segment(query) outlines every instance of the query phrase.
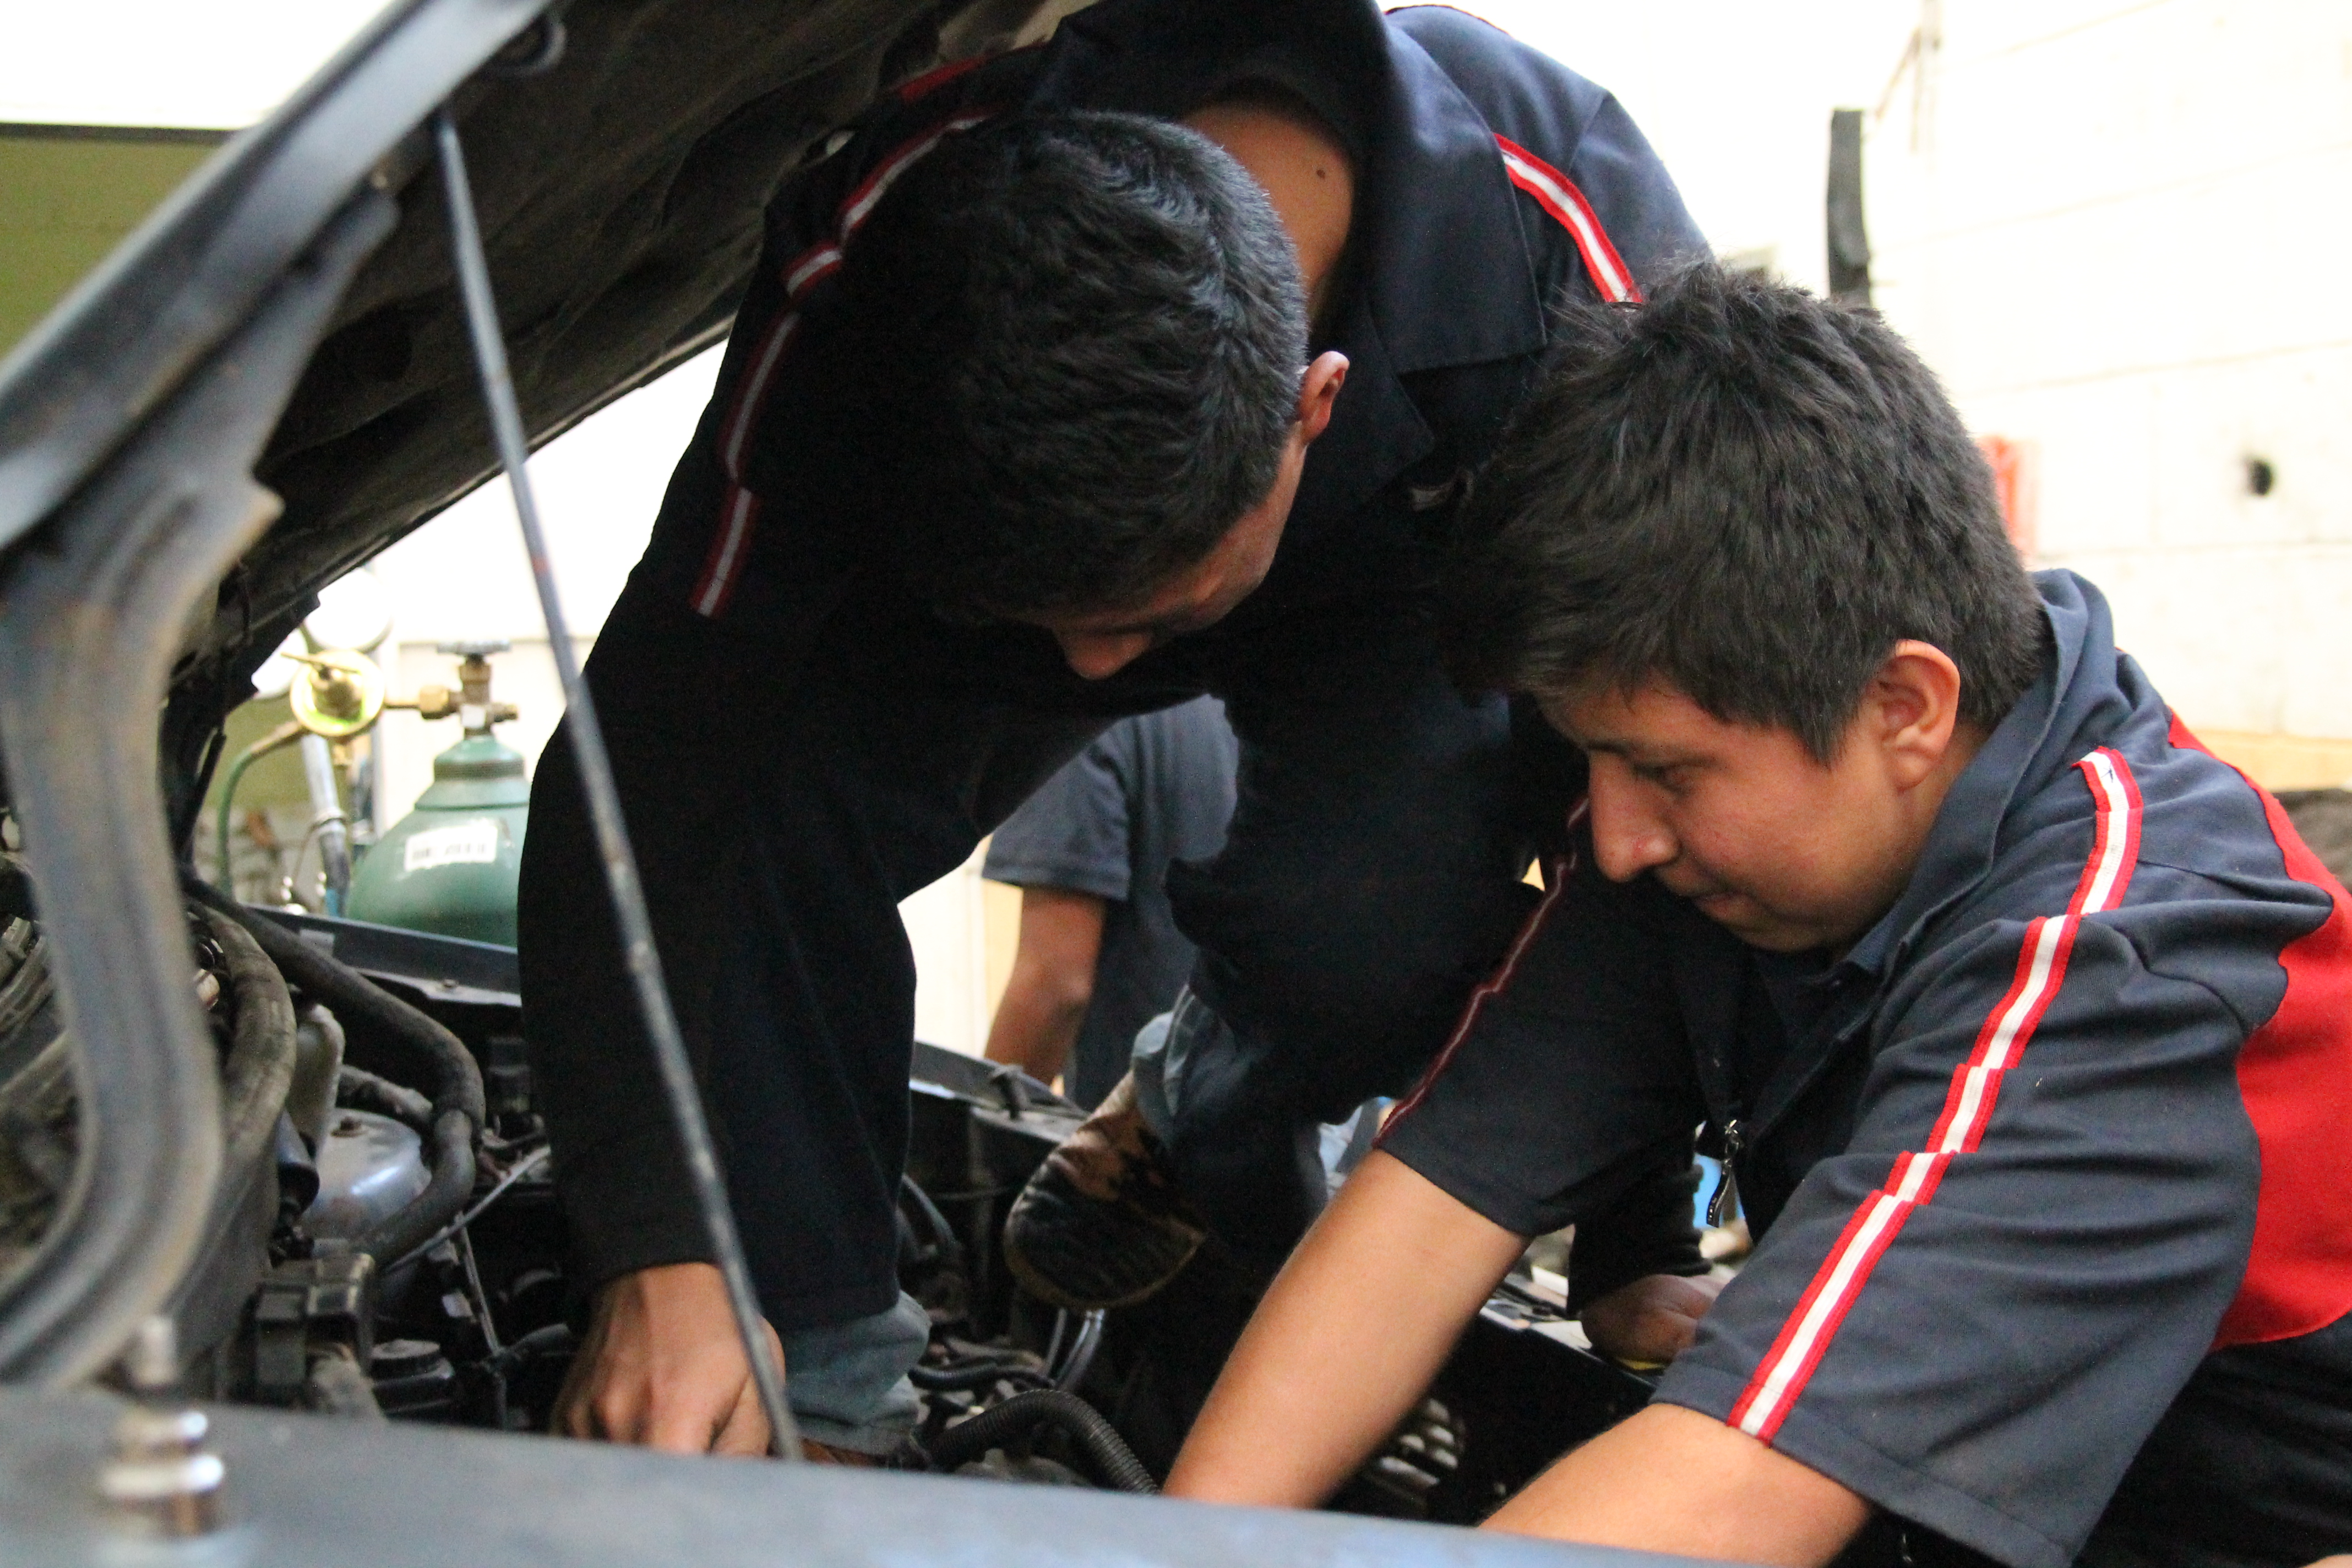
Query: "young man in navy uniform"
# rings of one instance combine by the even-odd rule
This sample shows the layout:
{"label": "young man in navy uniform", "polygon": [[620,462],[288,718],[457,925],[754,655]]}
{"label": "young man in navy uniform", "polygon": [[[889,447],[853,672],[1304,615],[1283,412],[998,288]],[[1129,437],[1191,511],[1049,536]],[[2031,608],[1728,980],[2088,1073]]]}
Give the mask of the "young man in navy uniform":
{"label": "young man in navy uniform", "polygon": [[1556,1464],[1489,1520],[1491,1528],[1750,1563],[1822,1564],[1874,1530],[1875,1562],[1992,1561],[2019,1567],[2301,1564],[2352,1543],[2352,1192],[2339,1173],[2352,1069],[2352,909],[2273,798],[2201,749],[2115,642],[2105,600],[2071,572],[2027,576],[2007,540],[1984,464],[1930,374],[1883,323],[1783,287],[1699,270],[1632,313],[1580,312],[1555,372],[1483,477],[1470,531],[1487,535],[1461,578],[1462,667],[1528,693],[1591,760],[1580,837],[1474,1025],[1404,1105],[1266,1296],[1168,1482],[1170,1494],[1263,1503],[1314,1501],[1391,1430],[1528,1235],[1580,1220],[1655,1145],[1708,1125],[1759,1241],[1643,1410]]}
{"label": "young man in navy uniform", "polygon": [[[1027,1279],[1061,1300],[1125,1300],[1179,1268],[1205,1226],[1270,1271],[1321,1203],[1313,1127],[1412,1081],[1524,916],[1526,867],[1556,786],[1519,760],[1504,701],[1463,699],[1440,669],[1431,599],[1452,501],[1534,376],[1559,300],[1625,300],[1702,242],[1642,135],[1606,93],[1471,17],[1434,7],[1382,16],[1369,0],[1108,0],[1066,20],[1049,45],[901,87],[782,188],[717,393],[591,665],[662,947],[714,1119],[753,1275],[814,1437],[867,1453],[895,1443],[925,1324],[896,1288],[893,1209],[903,1157],[913,973],[895,904],[957,865],[992,826],[1113,718],[1215,692],[1241,738],[1239,803],[1224,853],[1171,886],[1181,923],[1202,949],[1176,1073],[1118,1095],[1026,1205]],[[520,912],[525,997],[562,1194],[596,1312],[560,1418],[568,1430],[682,1448],[758,1449],[766,1440],[630,1001],[566,751],[551,746],[536,784]]]}

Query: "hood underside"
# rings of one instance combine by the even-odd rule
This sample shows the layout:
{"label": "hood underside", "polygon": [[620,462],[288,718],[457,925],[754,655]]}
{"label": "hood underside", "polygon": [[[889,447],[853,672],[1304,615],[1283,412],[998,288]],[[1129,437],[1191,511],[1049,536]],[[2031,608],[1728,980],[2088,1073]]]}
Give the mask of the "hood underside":
{"label": "hood underside", "polygon": [[[892,85],[952,60],[1008,47],[1078,6],[1055,0],[575,0],[547,19],[530,27],[454,97],[521,408],[534,447],[723,336],[761,239],[761,213],[778,184],[819,141]],[[450,258],[446,213],[421,132],[377,166],[372,182],[396,197],[398,225],[362,267],[310,361],[254,472],[283,502],[283,512],[230,576],[210,624],[191,627],[173,689],[242,691],[242,679],[307,610],[317,592],[489,477],[496,465]],[[37,332],[16,357],[17,390],[63,352],[86,359],[107,345],[57,331]],[[55,410],[0,400],[0,453],[55,433]],[[163,251],[169,209],[123,248]],[[230,164],[267,124],[224,150],[217,162]],[[0,456],[0,503],[12,499],[8,460]],[[0,544],[32,520],[0,518]]]}
{"label": "hood underside", "polygon": [[[535,446],[724,335],[761,240],[761,212],[782,175],[887,87],[950,60],[1011,44],[1042,0],[984,0],[961,5],[910,0],[578,0],[562,12],[562,53],[541,73],[477,84],[457,101],[521,409]],[[272,630],[298,616],[314,590],[376,552],[492,473],[490,437],[456,289],[437,182],[411,178],[401,194],[401,225],[362,269],[300,382],[256,475],[285,500],[286,512],[244,563],[254,624]]]}
{"label": "hood underside", "polygon": [[187,983],[188,939],[177,881],[225,713],[250,691],[249,675],[330,583],[481,481],[495,466],[427,130],[446,106],[462,136],[529,440],[541,442],[723,333],[760,243],[765,203],[810,145],[903,78],[1010,43],[1064,0],[576,0],[551,15],[546,0],[396,0],[269,120],[226,144],[0,364],[0,708],[9,826],[25,850],[62,1010],[76,1037],[81,1154],[39,1247],[0,1279],[0,1376],[67,1383],[104,1366],[197,1261],[224,1160],[218,1063]]}

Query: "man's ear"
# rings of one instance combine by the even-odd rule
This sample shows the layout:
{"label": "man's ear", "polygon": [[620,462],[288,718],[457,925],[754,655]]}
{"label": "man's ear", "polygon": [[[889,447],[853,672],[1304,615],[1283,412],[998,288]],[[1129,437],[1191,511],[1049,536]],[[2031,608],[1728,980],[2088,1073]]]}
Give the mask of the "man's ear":
{"label": "man's ear", "polygon": [[1898,786],[1908,788],[1935,773],[1951,749],[1959,722],[1960,674],[1954,660],[1939,647],[1913,638],[1898,641],[1873,679],[1864,704],[1876,742]]}
{"label": "man's ear", "polygon": [[1329,423],[1337,398],[1346,378],[1349,363],[1344,354],[1336,351],[1326,351],[1312,362],[1303,375],[1297,413],[1297,432],[1302,446],[1318,438]]}

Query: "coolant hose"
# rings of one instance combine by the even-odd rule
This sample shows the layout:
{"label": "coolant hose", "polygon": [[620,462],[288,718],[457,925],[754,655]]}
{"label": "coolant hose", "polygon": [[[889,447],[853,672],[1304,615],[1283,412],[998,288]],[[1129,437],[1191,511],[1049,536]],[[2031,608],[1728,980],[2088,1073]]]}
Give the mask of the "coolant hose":
{"label": "coolant hose", "polygon": [[472,1193],[476,1173],[474,1141],[479,1126],[462,1110],[438,1110],[426,1151],[431,1171],[427,1186],[415,1200],[356,1239],[353,1247],[375,1258],[379,1267],[390,1267],[443,1229],[461,1211]]}
{"label": "coolant hose", "polygon": [[1116,1490],[1142,1494],[1157,1493],[1156,1482],[1109,1422],[1082,1398],[1057,1389],[1019,1394],[948,1429],[927,1446],[923,1452],[934,1469],[951,1470],[1045,1424],[1059,1427],[1083,1449],[1100,1479]]}
{"label": "coolant hose", "polygon": [[943,1369],[919,1364],[909,1369],[907,1375],[916,1388],[930,1392],[971,1392],[988,1388],[999,1381],[1011,1381],[1042,1388],[1052,1386],[1050,1378],[1037,1369],[1002,1360],[983,1360]]}
{"label": "coolant hose", "polygon": [[434,1115],[431,1103],[424,1094],[345,1063],[338,1071],[334,1100],[336,1108],[363,1110],[389,1117],[415,1131],[422,1137],[430,1134]]}
{"label": "coolant hose", "polygon": [[224,1171],[234,1173],[251,1170],[272,1144],[294,1075],[297,1039],[295,1013],[284,980],[257,942],[234,920],[208,914],[205,921],[224,958],[235,1022],[230,1050],[223,1065]]}
{"label": "coolant hose", "polygon": [[431,1170],[427,1187],[411,1203],[358,1238],[355,1246],[383,1265],[390,1264],[442,1228],[459,1213],[472,1192],[476,1175],[474,1142],[487,1112],[479,1064],[453,1032],[320,949],[208,885],[190,878],[188,895],[241,925],[290,983],[333,1011],[349,1034],[371,1037],[410,1055],[429,1082],[433,1121],[425,1153]]}

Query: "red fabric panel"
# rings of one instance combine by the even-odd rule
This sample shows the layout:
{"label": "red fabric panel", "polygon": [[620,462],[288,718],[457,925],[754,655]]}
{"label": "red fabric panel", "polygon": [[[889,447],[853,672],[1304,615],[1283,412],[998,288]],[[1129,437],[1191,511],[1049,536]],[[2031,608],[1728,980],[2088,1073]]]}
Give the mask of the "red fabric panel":
{"label": "red fabric panel", "polygon": [[[2280,1008],[2242,1047],[2237,1068],[2242,1093],[2261,1147],[2262,1174],[2255,1228],[2246,1276],[2217,1333],[2215,1347],[2284,1340],[2322,1329],[2352,1310],[2352,1183],[2345,1170],[2347,1134],[2352,1134],[2352,927],[2346,889],[2303,842],[2277,800],[2256,787],[2289,876],[2328,890],[2335,905],[2325,923],[2281,952],[2289,984]],[[2176,716],[2170,732],[2175,746],[2206,751]]]}

